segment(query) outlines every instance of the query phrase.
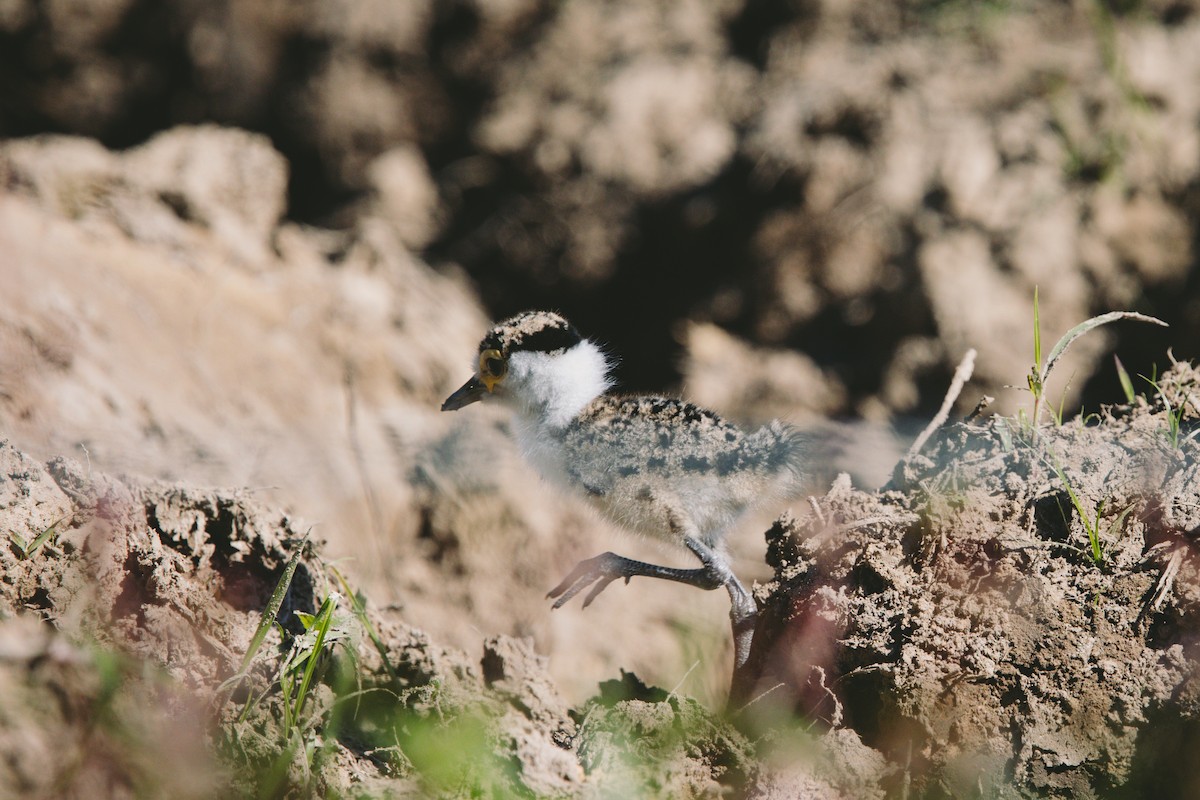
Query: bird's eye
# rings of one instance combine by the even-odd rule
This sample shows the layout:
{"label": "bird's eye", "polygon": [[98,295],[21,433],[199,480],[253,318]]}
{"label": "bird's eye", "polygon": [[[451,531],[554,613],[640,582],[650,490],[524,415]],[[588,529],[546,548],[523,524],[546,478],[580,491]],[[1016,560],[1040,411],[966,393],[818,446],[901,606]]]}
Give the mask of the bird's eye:
{"label": "bird's eye", "polygon": [[507,369],[507,365],[500,352],[494,349],[490,349],[481,353],[479,363],[480,370],[481,374],[487,375],[498,378],[503,377]]}
{"label": "bird's eye", "polygon": [[500,351],[493,349],[482,351],[479,360],[479,371],[481,379],[487,387],[489,392],[493,391],[495,386],[505,375],[507,371],[507,363]]}

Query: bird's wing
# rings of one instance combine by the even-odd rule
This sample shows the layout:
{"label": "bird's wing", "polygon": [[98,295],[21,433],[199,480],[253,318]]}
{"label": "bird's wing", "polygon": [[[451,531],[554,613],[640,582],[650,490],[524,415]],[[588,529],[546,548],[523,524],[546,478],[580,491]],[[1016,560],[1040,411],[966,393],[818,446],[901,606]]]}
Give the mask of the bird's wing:
{"label": "bird's wing", "polygon": [[604,472],[623,477],[641,472],[678,475],[725,474],[744,465],[746,434],[714,413],[678,399],[657,397],[602,397],[589,406],[567,430],[565,436],[569,450],[579,454],[579,460],[601,465]]}

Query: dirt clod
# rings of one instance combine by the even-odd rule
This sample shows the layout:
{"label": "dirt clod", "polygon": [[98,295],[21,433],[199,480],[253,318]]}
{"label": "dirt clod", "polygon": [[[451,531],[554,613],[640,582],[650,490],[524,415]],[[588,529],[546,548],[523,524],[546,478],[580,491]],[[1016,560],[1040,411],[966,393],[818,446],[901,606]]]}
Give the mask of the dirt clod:
{"label": "dirt clod", "polygon": [[[898,466],[892,483],[879,494],[857,491],[840,481],[816,505],[822,516],[784,517],[768,532],[768,556],[776,578],[757,592],[765,609],[752,656],[762,666],[757,686],[830,725],[851,727],[903,772],[921,793],[1023,795],[1107,796],[1116,789],[1186,796],[1200,775],[1162,749],[1158,728],[1164,719],[1186,738],[1195,736],[1200,719],[1180,698],[1196,682],[1200,624],[1193,597],[1200,447],[1192,440],[1172,440],[1166,409],[1144,406],[1108,410],[1098,419],[1025,430],[1007,417],[946,427],[924,450]],[[1173,562],[1183,588],[1156,592],[1166,568]],[[1172,386],[1188,366],[1163,377]],[[1087,528],[1097,531],[1098,560]]]}

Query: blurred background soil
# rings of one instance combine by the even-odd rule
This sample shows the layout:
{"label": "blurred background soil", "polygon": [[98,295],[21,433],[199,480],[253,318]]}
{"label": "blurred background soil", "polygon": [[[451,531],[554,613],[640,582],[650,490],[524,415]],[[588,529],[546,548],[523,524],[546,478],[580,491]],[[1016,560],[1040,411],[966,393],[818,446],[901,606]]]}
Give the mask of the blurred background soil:
{"label": "blurred background soil", "polygon": [[[1032,362],[1032,296],[1036,285],[1046,343],[1093,314],[1124,308],[1160,316],[1171,328],[1115,324],[1078,341],[1057,369],[1050,401],[1092,410],[1121,396],[1110,355],[1117,352],[1133,376],[1200,354],[1200,4],[1189,2],[1000,2],[468,0],[305,0],[0,0],[0,437],[39,460],[64,454],[92,469],[247,490],[307,521],[376,607],[391,607],[437,640],[478,654],[487,635],[530,635],[564,694],[575,703],[621,667],[709,702],[723,696],[729,663],[725,598],[646,581],[609,589],[592,608],[550,611],[543,593],[580,559],[608,549],[660,562],[687,559],[626,538],[538,481],[511,448],[504,416],[479,407],[443,416],[438,403],[470,373],[475,345],[490,320],[533,306],[559,309],[616,355],[622,389],[676,392],[745,422],[776,416],[828,433],[830,454],[814,459],[814,493],[843,468],[868,490],[887,480],[912,431],[933,414],[965,349],[980,351],[961,412],[987,393],[1005,415],[1029,402],[1019,391]],[[771,516],[749,522],[732,546],[746,578],[769,578],[761,536]]]}

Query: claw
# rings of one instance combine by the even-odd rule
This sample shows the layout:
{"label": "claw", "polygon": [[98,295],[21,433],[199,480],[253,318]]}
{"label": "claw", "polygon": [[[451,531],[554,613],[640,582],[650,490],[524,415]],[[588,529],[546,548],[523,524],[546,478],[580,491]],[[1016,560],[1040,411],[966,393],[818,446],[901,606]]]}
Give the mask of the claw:
{"label": "claw", "polygon": [[[586,609],[602,591],[619,576],[601,576],[596,583],[596,584],[583,600],[582,607]],[[628,584],[630,578],[626,576],[625,583]]]}
{"label": "claw", "polygon": [[556,586],[547,593],[547,598],[557,598],[551,609],[560,608],[587,587],[596,584],[584,598],[583,607],[589,606],[599,593],[613,581],[622,576],[628,584],[630,576],[624,572],[621,558],[611,553],[605,553],[598,556],[582,561]]}

